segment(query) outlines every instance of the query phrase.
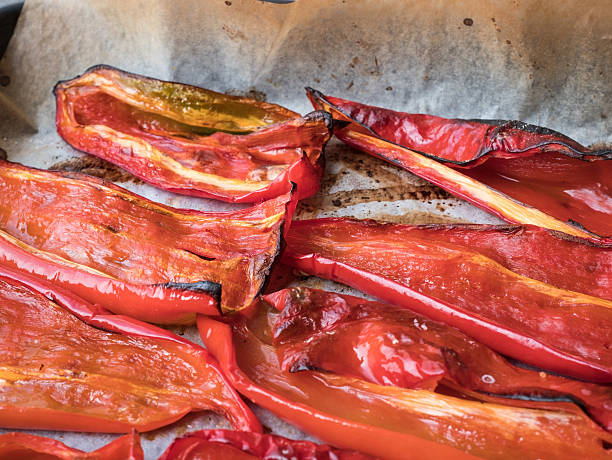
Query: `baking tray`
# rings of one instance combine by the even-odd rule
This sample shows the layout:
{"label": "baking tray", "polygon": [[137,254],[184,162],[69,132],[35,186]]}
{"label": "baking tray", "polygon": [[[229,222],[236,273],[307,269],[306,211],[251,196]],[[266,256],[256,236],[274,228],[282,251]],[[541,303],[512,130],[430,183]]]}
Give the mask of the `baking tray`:
{"label": "baking tray", "polygon": [[[58,80],[74,77],[92,65],[104,63],[138,73],[266,99],[302,113],[312,110],[302,90],[307,85],[337,96],[402,110],[465,118],[518,119],[556,129],[587,145],[612,143],[612,35],[609,30],[612,14],[605,2],[537,1],[444,2],[389,0],[304,0],[283,6],[249,0],[195,2],[99,0],[27,1],[4,59],[0,63],[0,76],[8,76],[10,84],[0,88],[0,146],[11,160],[38,167],[69,164],[72,169],[91,167],[91,160],[67,146],[54,131],[52,85]],[[434,223],[455,222],[500,223],[497,218],[408,173],[331,140],[326,151],[326,168],[320,193],[300,203],[295,218],[349,216],[407,223]],[[229,426],[223,419],[207,413],[192,414],[173,425],[141,436],[147,460],[157,458],[175,436],[206,427]],[[203,209],[230,209],[231,205],[170,194],[134,181],[103,162],[96,165],[97,173],[149,198],[176,206]],[[106,444],[114,435],[36,432],[88,451]],[[269,430],[296,439],[306,435],[256,406],[255,413]],[[354,293],[348,288],[312,277],[298,283]],[[177,332],[199,343],[194,328],[177,328]],[[14,17],[18,2],[12,2],[5,17]],[[148,15],[138,14],[146,3]]]}

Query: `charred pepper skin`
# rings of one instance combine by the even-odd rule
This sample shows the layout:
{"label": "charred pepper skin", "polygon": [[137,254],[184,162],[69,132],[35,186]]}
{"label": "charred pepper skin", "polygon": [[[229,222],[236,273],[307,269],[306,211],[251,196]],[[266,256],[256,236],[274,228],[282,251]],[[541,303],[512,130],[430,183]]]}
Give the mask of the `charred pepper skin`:
{"label": "charred pepper skin", "polygon": [[74,292],[89,302],[99,304],[113,312],[160,324],[194,323],[196,312],[211,315],[248,306],[260,291],[279,249],[283,223],[288,218],[287,209],[293,206],[290,193],[245,209],[229,212],[204,212],[174,208],[153,202],[108,182],[81,174],[39,170],[0,160],[0,263],[53,282]]}
{"label": "charred pepper skin", "polygon": [[125,316],[112,314],[101,307],[89,304],[68,291],[22,272],[14,272],[0,265],[0,338],[2,389],[0,393],[0,426],[7,428],[119,433],[150,431],[170,424],[192,411],[212,410],[226,417],[235,429],[259,432],[262,428],[255,416],[232,388],[215,359],[203,348],[165,330]]}
{"label": "charred pepper skin", "polygon": [[373,457],[353,451],[342,450],[308,441],[294,440],[275,435],[215,429],[193,432],[175,440],[162,455],[159,460],[194,460],[203,458],[225,460],[245,460],[250,459],[273,460],[377,460]]}
{"label": "charred pepper skin", "polygon": [[[582,239],[570,238],[535,227],[515,227],[516,232],[509,232],[507,227],[482,226],[480,231],[474,227],[446,226],[414,226],[331,218],[294,222],[286,238],[287,246],[281,262],[304,272],[349,285],[388,303],[404,307],[431,319],[454,327],[500,353],[539,368],[566,376],[597,383],[612,383],[612,353],[609,343],[612,332],[612,301],[597,296],[603,286],[603,295],[609,297],[609,276],[612,257],[612,247]],[[564,262],[552,257],[546,262],[550,249],[558,251],[562,246],[586,264],[580,268],[571,258]],[[513,257],[515,243],[531,250],[522,262]],[[497,247],[481,242],[483,238],[498,242]],[[555,285],[564,275],[575,279]],[[541,261],[531,268],[529,261],[540,257]]]}
{"label": "charred pepper skin", "polygon": [[591,150],[564,135],[548,129],[515,121],[493,120],[454,120],[428,115],[403,113],[328,96],[307,87],[307,95],[316,108],[326,110],[338,121],[334,134],[345,143],[415,174],[491,213],[510,223],[536,225],[580,237],[600,239],[612,243],[612,222],[609,218],[612,208],[612,149]]}
{"label": "charred pepper skin", "polygon": [[318,190],[322,172],[322,152],[330,136],[331,118],[326,112],[314,112],[303,117],[280,106],[243,97],[231,96],[188,85],[158,80],[126,72],[107,66],[95,66],[74,79],[57,83],[54,91],[56,98],[56,125],[59,134],[73,147],[111,162],[155,186],[175,193],[239,203],[255,203],[288,193],[296,183],[296,198],[301,199],[313,195]]}

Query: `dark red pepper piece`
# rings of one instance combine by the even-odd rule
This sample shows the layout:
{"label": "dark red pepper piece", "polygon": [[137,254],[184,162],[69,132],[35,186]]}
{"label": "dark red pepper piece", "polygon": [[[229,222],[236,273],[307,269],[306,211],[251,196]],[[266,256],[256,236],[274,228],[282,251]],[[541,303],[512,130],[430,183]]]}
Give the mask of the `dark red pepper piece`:
{"label": "dark red pepper piece", "polygon": [[407,170],[484,209],[511,223],[531,224],[581,237],[612,237],[612,163],[612,149],[592,150],[555,131],[515,121],[485,120],[453,120],[427,115],[397,112],[328,96],[308,88],[308,95],[315,108],[330,111],[334,118],[345,123],[337,123],[334,133],[338,138],[350,145]]}

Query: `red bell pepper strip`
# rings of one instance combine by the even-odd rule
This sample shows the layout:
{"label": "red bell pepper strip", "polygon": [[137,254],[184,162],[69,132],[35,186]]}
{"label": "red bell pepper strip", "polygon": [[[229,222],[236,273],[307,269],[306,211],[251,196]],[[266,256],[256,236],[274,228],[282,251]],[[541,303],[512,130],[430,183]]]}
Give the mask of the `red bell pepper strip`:
{"label": "red bell pepper strip", "polygon": [[582,237],[612,237],[612,160],[612,150],[591,150],[563,135],[548,129],[513,121],[465,120],[451,120],[427,115],[402,113],[327,96],[308,88],[308,95],[314,106],[331,112],[334,118],[347,122],[333,130],[337,137],[348,144],[413,173],[511,223],[532,224]]}
{"label": "red bell pepper strip", "polygon": [[[454,226],[450,233],[477,234],[460,238],[448,238],[447,227],[434,225],[419,227],[344,219],[321,219],[294,222],[286,238],[287,246],[282,259],[283,263],[308,273],[349,285],[386,302],[407,308],[433,320],[453,326],[500,353],[531,365],[567,376],[600,383],[612,383],[612,301],[580,292],[583,284],[580,280],[591,276],[601,280],[603,289],[610,285],[611,247],[595,246],[587,240],[567,239],[534,227],[518,228],[513,232],[504,227],[483,226],[485,233],[493,231],[499,234],[494,240],[508,238],[508,242],[495,248],[490,245],[478,246],[484,235],[473,227]],[[517,236],[530,251],[527,261],[541,258],[531,270],[523,261],[506,262],[513,258],[512,242]],[[559,245],[553,252],[562,255],[561,248],[570,247],[570,254],[581,254],[579,260],[593,262],[581,267],[577,266],[571,258],[557,266],[551,265],[560,258],[553,255],[550,262],[546,260],[555,244]],[[564,275],[575,280],[567,281],[576,290],[570,290],[550,284]],[[585,292],[597,290],[597,286],[585,281]],[[546,243],[531,245],[529,241]]]}
{"label": "red bell pepper strip", "polygon": [[100,179],[78,174],[43,171],[7,162],[0,162],[0,263],[51,281],[74,292],[89,302],[98,304],[114,312],[157,323],[194,323],[195,313],[218,314],[218,300],[223,310],[239,309],[249,305],[260,290],[279,248],[281,227],[290,195],[284,195],[249,208],[227,213],[209,212],[176,209],[153,202]]}
{"label": "red bell pepper strip", "polygon": [[158,460],[202,460],[206,459],[233,460],[261,459],[266,460],[375,460],[373,457],[356,452],[338,449],[308,441],[290,439],[274,435],[216,429],[197,431],[175,440],[162,455]]}
{"label": "red bell pepper strip", "polygon": [[5,460],[145,460],[138,435],[134,433],[119,437],[101,448],[88,453],[67,446],[59,441],[49,438],[24,433],[14,432],[0,435],[0,459]]}
{"label": "red bell pepper strip", "polygon": [[7,428],[43,429],[119,433],[135,429],[141,432],[153,430],[172,423],[191,411],[212,410],[225,416],[237,430],[261,431],[261,427],[254,415],[229,384],[214,358],[204,349],[163,329],[124,316],[114,315],[100,307],[89,304],[70,292],[21,272],[14,272],[0,265],[0,426]]}
{"label": "red bell pepper strip", "polygon": [[320,156],[330,135],[331,119],[325,112],[315,112],[303,117],[282,107],[241,97],[230,96],[187,85],[157,80],[125,72],[106,66],[96,66],[75,79],[58,83],[55,88],[56,102],[56,123],[59,134],[73,147],[111,162],[158,187],[177,193],[234,202],[257,202],[287,193],[291,190],[291,182],[297,184],[297,198],[305,198],[317,192],[322,172]]}
{"label": "red bell pepper strip", "polygon": [[272,343],[273,328],[279,314],[262,301],[245,315],[229,315],[224,318],[229,324],[199,315],[197,322],[201,337],[207,348],[218,360],[226,375],[236,389],[252,401],[327,443],[342,448],[355,450],[384,459],[418,459],[425,458],[448,459],[470,458],[474,455],[485,458],[611,458],[601,443],[610,441],[612,437],[585,416],[569,412],[519,408],[465,400],[428,391],[382,386],[357,379],[333,374],[310,371],[291,373],[281,369],[281,356]]}
{"label": "red bell pepper strip", "polygon": [[612,387],[587,383],[515,366],[498,354],[454,328],[427,319],[404,308],[351,296],[307,288],[290,288],[263,297],[281,313],[273,332],[274,341],[282,357],[282,369],[293,372],[304,370],[322,370],[350,376],[378,384],[432,390],[448,387],[467,392],[472,397],[484,396],[499,403],[531,407],[555,408],[555,401],[564,401],[568,398],[585,407],[588,413],[607,430],[612,432]]}

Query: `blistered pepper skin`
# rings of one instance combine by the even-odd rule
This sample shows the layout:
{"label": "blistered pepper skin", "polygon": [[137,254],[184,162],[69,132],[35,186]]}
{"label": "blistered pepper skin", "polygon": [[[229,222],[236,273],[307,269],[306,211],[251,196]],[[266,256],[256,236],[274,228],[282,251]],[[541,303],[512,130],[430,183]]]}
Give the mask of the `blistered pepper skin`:
{"label": "blistered pepper skin", "polygon": [[2,381],[0,396],[0,426],[6,428],[122,433],[134,430],[141,432],[153,430],[170,424],[192,411],[212,410],[225,416],[237,430],[261,431],[261,427],[254,415],[230,386],[214,358],[204,349],[163,329],[120,315],[114,315],[100,307],[89,304],[70,292],[22,272],[14,272],[0,265],[0,374]]}
{"label": "blistered pepper skin", "polygon": [[335,119],[341,121],[334,130],[334,134],[345,143],[415,174],[476,205],[510,223],[535,225],[577,236],[612,241],[612,220],[608,218],[612,210],[612,153],[610,149],[592,150],[557,132],[525,123],[494,120],[453,120],[427,115],[397,112],[324,95],[307,87],[308,96],[316,108],[329,111]]}
{"label": "blistered pepper skin", "polygon": [[[513,232],[506,227],[453,226],[454,232],[443,226],[412,226],[345,219],[329,219],[294,221],[287,237],[282,262],[307,273],[349,285],[388,303],[405,307],[430,319],[453,326],[500,353],[531,365],[567,376],[598,383],[612,383],[612,352],[610,348],[612,301],[593,295],[600,292],[609,297],[610,271],[612,248],[585,240],[565,237],[533,227],[515,227]],[[586,263],[582,268],[569,257],[565,263],[555,264],[556,257],[547,262],[551,248],[554,252],[564,248]],[[514,239],[532,252],[523,262],[514,260]],[[477,242],[488,232],[497,234],[491,239],[500,243],[497,247]],[[575,279],[554,285],[563,276]],[[529,260],[541,259],[530,269]]]}
{"label": "blistered pepper skin", "polygon": [[223,94],[187,85],[153,79],[129,73],[107,66],[96,66],[74,79],[58,83],[55,88],[56,102],[56,122],[58,133],[74,148],[97,156],[117,165],[143,180],[171,192],[238,203],[255,203],[287,193],[296,185],[296,199],[312,196],[318,189],[322,173],[321,154],[330,135],[331,117],[325,112],[314,112],[303,117],[278,105]]}

